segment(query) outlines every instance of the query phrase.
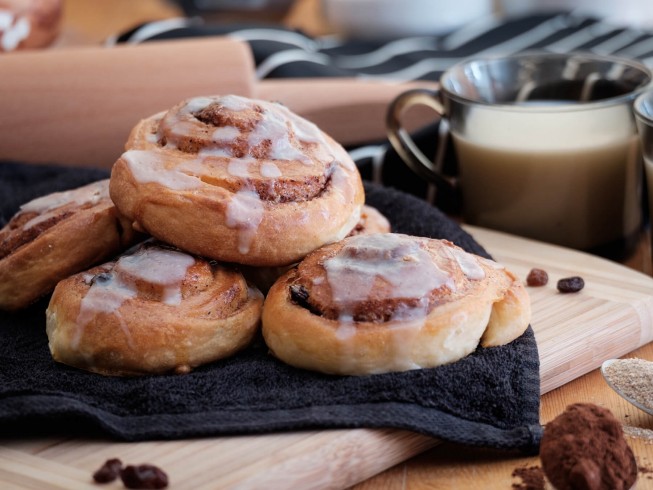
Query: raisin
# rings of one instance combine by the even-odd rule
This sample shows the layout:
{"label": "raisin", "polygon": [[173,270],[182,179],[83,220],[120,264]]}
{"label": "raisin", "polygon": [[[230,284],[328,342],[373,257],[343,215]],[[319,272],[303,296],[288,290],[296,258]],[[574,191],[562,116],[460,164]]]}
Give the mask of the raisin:
{"label": "raisin", "polygon": [[137,465],[139,466],[127,465],[120,473],[121,479],[125,487],[133,489],[159,489],[167,487],[168,483],[168,478],[165,472],[153,465],[147,464]]}
{"label": "raisin", "polygon": [[301,306],[306,307],[308,303],[309,293],[305,287],[301,285],[290,285],[290,291],[291,299],[296,303]]}
{"label": "raisin", "polygon": [[577,276],[565,278],[559,280],[557,284],[557,289],[562,293],[572,293],[577,292],[583,289],[584,285],[584,281],[581,277]]}
{"label": "raisin", "polygon": [[97,283],[101,285],[106,284],[111,281],[112,277],[111,273],[106,272],[102,272],[97,274],[91,279],[91,285],[93,285]]}
{"label": "raisin", "polygon": [[119,477],[122,467],[122,463],[120,459],[115,458],[107,460],[93,475],[94,482],[101,483],[107,483],[111,482],[115,480]]}
{"label": "raisin", "polygon": [[548,282],[548,275],[546,271],[542,269],[537,268],[533,268],[529,273],[526,280],[528,286],[538,287],[539,286],[545,286]]}

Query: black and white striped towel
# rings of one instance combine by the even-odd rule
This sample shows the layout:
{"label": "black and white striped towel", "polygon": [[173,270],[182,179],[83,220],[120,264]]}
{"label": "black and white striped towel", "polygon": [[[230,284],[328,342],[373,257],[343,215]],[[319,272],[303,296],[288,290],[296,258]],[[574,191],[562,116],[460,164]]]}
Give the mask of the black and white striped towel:
{"label": "black and white striped towel", "polygon": [[[182,18],[144,24],[111,39],[107,43],[138,43],[147,41],[188,37],[224,35],[248,42],[252,49],[258,78],[329,77],[354,77],[398,81],[437,80],[446,69],[468,58],[478,56],[503,55],[533,50],[541,50],[560,53],[584,51],[602,55],[613,55],[640,60],[653,67],[653,32],[611,24],[610,21],[559,12],[537,14],[505,19],[490,17],[471,23],[444,35],[402,38],[391,41],[345,40],[333,36],[311,37],[300,32],[276,26],[205,24],[198,18]],[[349,149],[364,178],[424,197],[433,202],[434,190],[411,172],[402,162],[386,141],[362,142],[359,147]],[[415,140],[427,156],[435,158],[438,144],[434,136],[438,126],[431,126],[415,136]],[[446,212],[456,212],[458,207],[456,197],[440,189],[435,203]],[[449,172],[455,172],[455,158],[449,144],[439,150]]]}

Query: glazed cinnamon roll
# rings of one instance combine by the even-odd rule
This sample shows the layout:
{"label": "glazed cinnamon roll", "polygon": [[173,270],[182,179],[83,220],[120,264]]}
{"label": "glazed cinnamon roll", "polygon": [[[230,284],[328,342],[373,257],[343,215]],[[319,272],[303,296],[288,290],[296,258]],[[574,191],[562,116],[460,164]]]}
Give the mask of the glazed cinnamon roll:
{"label": "glazed cinnamon roll", "polygon": [[241,274],[234,270],[161,244],[147,242],[118,259],[63,280],[56,287],[46,312],[47,332],[51,354],[56,361],[79,368],[106,375],[136,375],[174,372],[185,373],[200,365],[232,355],[250,342],[258,328],[263,300],[262,293],[248,285]]}
{"label": "glazed cinnamon roll", "polygon": [[480,345],[487,347],[508,343],[523,333],[530,322],[530,302],[524,287],[514,275],[495,262],[468,253],[447,241],[389,233],[354,236],[315,251],[273,285],[265,301],[262,320],[264,338],[272,353],[282,361],[297,367],[340,375],[361,375],[432,367],[456,361],[471,353]]}
{"label": "glazed cinnamon roll", "polygon": [[0,232],[0,309],[13,310],[23,308],[53,290],[58,281],[109,258],[125,249],[133,243],[135,235],[128,220],[121,217],[109,197],[109,180],[103,180],[72,190],[54,193],[25,203]]}
{"label": "glazed cinnamon roll", "polygon": [[222,261],[261,266],[279,266],[294,263],[316,248],[344,238],[359,220],[364,194],[358,170],[344,149],[314,125],[296,115],[280,104],[231,96],[193,98],[185,101],[168,111],[141,121],[133,130],[126,146],[127,150],[114,165],[111,178],[111,196],[119,210],[153,236],[187,251]]}

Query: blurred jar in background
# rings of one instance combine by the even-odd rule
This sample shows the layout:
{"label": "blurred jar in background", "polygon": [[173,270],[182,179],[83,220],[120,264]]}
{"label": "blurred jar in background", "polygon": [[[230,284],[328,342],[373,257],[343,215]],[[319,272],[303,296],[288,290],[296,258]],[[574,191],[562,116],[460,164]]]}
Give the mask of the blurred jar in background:
{"label": "blurred jar in background", "polygon": [[527,0],[497,0],[499,13],[508,16],[514,16],[537,12],[558,11],[568,11],[580,15],[600,18],[611,24],[627,27],[634,27],[647,28],[653,27],[653,1],[648,0]]}
{"label": "blurred jar in background", "polygon": [[29,49],[42,48],[50,45],[58,37],[62,15],[62,0],[0,0],[0,52],[8,52],[23,49]]}
{"label": "blurred jar in background", "polygon": [[333,30],[347,37],[366,39],[398,38],[409,36],[428,36],[446,33],[464,25],[468,22],[492,15],[493,9],[493,0],[466,0],[462,1],[440,0],[322,0],[321,4],[327,22]]}

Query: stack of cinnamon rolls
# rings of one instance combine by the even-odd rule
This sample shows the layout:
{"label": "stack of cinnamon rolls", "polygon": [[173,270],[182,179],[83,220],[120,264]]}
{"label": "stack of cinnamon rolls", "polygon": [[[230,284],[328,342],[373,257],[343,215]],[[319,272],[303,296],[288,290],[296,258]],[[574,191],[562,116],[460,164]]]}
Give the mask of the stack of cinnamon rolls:
{"label": "stack of cinnamon rolls", "polygon": [[46,312],[46,329],[53,358],[58,362],[106,375],[178,374],[231,355],[248,346],[260,328],[271,354],[292,366],[340,375],[361,375],[433,367],[458,360],[481,347],[506,344],[522,334],[530,322],[530,302],[521,281],[495,261],[469,254],[448,241],[391,233],[387,218],[366,204],[360,173],[346,151],[319,128],[277,103],[228,95],[192,98],[138,123],[132,130],[124,152],[113,166],[110,178],[77,189],[51,194],[25,204],[0,232],[0,308],[11,311],[25,308],[42,296],[52,293]]}

